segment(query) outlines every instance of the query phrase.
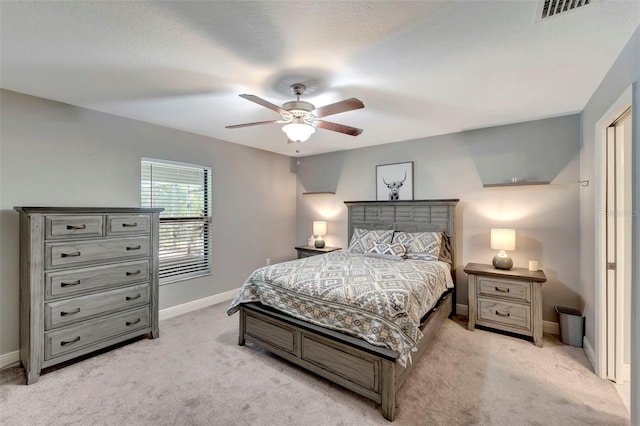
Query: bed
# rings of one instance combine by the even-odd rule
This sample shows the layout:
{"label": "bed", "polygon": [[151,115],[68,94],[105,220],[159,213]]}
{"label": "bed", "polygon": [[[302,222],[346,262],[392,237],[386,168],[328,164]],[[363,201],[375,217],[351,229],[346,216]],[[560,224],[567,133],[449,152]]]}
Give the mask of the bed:
{"label": "bed", "polygon": [[[293,363],[380,404],[384,418],[393,422],[396,406],[395,395],[413,367],[419,360],[447,317],[455,313],[455,240],[454,211],[458,200],[418,200],[414,201],[375,201],[347,202],[350,249],[278,264],[256,270],[243,286],[228,310],[229,316],[239,310],[239,345],[252,342]],[[409,255],[409,260],[399,260],[392,254],[375,253],[374,246],[387,248],[395,243],[410,235],[431,235],[442,235],[441,250],[437,259]],[[366,249],[361,250],[354,244],[361,236],[389,238],[389,245],[368,243]]]}

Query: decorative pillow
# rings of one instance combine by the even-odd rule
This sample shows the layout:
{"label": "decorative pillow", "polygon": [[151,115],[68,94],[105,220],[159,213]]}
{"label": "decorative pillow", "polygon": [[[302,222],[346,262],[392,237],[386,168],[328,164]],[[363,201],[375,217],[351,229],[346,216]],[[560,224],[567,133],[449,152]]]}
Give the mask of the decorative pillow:
{"label": "decorative pillow", "polygon": [[419,232],[415,233],[395,232],[392,242],[402,244],[407,248],[406,253],[407,259],[424,260],[438,260],[441,252],[442,238],[442,232]]}
{"label": "decorative pillow", "polygon": [[387,243],[391,243],[393,235],[393,230],[370,230],[355,228],[351,240],[348,250],[348,252],[355,253],[365,253],[370,248],[378,244]]}
{"label": "decorative pillow", "polygon": [[394,256],[401,257],[405,255],[406,249],[404,245],[400,244],[396,244],[380,243],[382,244],[377,244],[368,249],[366,253],[374,253]]}
{"label": "decorative pillow", "polygon": [[452,264],[452,259],[451,246],[448,238],[443,232],[442,234],[442,239],[440,253],[438,259],[438,260]]}

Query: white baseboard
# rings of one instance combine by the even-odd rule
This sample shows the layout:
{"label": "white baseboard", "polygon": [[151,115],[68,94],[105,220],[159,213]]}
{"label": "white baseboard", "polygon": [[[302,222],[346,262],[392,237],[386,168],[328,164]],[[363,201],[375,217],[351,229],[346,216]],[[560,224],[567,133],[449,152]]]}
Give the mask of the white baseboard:
{"label": "white baseboard", "polygon": [[456,304],[456,313],[457,315],[466,316],[468,317],[468,305]]}
{"label": "white baseboard", "polygon": [[596,358],[595,353],[592,346],[586,336],[584,336],[583,339],[583,348],[587,356],[596,375],[598,375],[598,370],[596,367],[596,361],[595,363]]}
{"label": "white baseboard", "polygon": [[623,378],[624,382],[630,382],[631,380],[631,368],[630,364],[624,364],[623,367]]}
{"label": "white baseboard", "polygon": [[164,320],[210,306],[230,300],[231,300],[238,294],[239,288],[211,296],[164,309],[160,310],[159,315],[159,319],[160,321]]}
{"label": "white baseboard", "polygon": [[19,364],[20,362],[20,352],[21,351],[17,350],[12,352],[4,354],[0,354],[0,369],[1,369],[14,366],[14,364]]}
{"label": "white baseboard", "polygon": [[[555,322],[547,321],[543,321],[543,333],[558,335],[560,334],[559,328],[559,324]],[[468,317],[468,305],[458,304],[456,306],[456,311],[457,315],[466,316]]]}
{"label": "white baseboard", "polygon": [[543,333],[555,335],[560,335],[560,332],[559,323],[550,321],[543,321]]}

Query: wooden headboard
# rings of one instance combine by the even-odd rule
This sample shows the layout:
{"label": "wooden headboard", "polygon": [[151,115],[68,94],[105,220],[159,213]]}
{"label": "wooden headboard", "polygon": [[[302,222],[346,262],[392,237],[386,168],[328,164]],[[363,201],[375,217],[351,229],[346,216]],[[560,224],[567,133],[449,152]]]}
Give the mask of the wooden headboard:
{"label": "wooden headboard", "polygon": [[455,240],[454,211],[459,199],[443,199],[437,200],[387,201],[345,201],[348,211],[348,243],[355,228],[368,229],[392,229],[396,231],[413,232],[445,232],[449,240],[452,254],[453,265],[455,265]]}

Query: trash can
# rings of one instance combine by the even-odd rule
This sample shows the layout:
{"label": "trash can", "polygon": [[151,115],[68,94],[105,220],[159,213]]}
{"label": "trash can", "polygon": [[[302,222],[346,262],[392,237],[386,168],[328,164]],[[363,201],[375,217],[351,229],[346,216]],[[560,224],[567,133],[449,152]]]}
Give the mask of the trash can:
{"label": "trash can", "polygon": [[563,343],[578,347],[583,347],[584,323],[584,318],[580,309],[570,307],[556,306],[555,309],[559,316],[560,335]]}

